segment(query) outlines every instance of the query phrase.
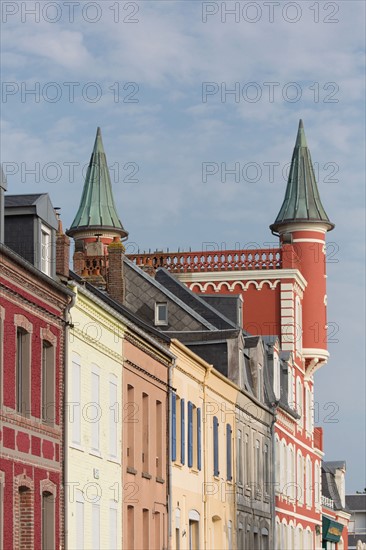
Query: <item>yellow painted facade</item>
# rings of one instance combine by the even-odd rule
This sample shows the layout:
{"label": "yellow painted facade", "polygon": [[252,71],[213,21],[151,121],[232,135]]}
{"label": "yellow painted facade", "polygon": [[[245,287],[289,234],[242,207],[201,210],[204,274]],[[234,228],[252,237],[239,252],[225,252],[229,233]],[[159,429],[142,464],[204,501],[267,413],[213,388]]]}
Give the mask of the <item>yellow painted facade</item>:
{"label": "yellow painted facade", "polygon": [[117,314],[80,286],[72,283],[70,286],[76,295],[75,305],[71,310],[72,325],[69,330],[68,345],[68,359],[66,383],[66,411],[67,415],[65,444],[66,476],[65,508],[66,534],[66,548],[74,550],[78,549],[95,548],[110,550],[121,547],[122,533],[122,503],[123,499],[121,461],[122,439],[122,356],[124,327]]}
{"label": "yellow painted facade", "polygon": [[[177,340],[172,340],[170,350],[176,357],[176,364],[173,370],[171,385],[174,389],[176,434],[175,441],[175,460],[171,460],[171,549],[176,550],[187,550],[191,548],[218,549],[223,550],[234,548],[235,530],[235,404],[237,393],[237,387]],[[192,403],[193,434],[192,443],[193,453],[191,467],[188,463],[188,403]],[[219,472],[215,476],[214,467],[214,417],[217,418],[218,452],[218,462]],[[231,430],[231,478],[228,481],[227,448],[227,437],[228,425]],[[201,457],[200,469],[197,463],[198,442],[197,437],[197,409],[200,409],[201,425],[200,443]],[[182,453],[182,427],[184,432],[183,458]],[[182,425],[182,410],[184,410],[185,421]]]}

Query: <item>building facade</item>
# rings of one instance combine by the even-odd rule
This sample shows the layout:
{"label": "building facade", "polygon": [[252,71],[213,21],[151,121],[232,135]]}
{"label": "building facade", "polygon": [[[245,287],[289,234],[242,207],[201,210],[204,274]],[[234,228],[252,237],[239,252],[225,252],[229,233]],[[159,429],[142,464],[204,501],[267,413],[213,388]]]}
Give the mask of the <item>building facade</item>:
{"label": "building facade", "polygon": [[[64,449],[63,428],[65,324],[73,293],[54,280],[46,264],[48,260],[46,253],[43,264],[35,261],[36,267],[5,245],[0,244],[0,501],[0,547],[5,548],[41,548],[58,549],[64,547],[64,495],[63,472]],[[35,216],[37,224],[47,227],[47,222],[38,211]],[[5,222],[5,237],[9,243],[15,242]],[[48,203],[48,196],[42,195],[40,203]],[[24,196],[18,197],[18,205],[24,204]],[[37,240],[38,250],[42,245]],[[57,218],[53,215],[54,225]]]}

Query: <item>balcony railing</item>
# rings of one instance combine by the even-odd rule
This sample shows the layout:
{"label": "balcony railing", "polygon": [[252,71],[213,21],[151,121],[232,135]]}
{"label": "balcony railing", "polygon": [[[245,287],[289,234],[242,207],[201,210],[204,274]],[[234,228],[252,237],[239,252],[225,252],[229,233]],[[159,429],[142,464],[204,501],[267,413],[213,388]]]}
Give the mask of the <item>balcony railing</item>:
{"label": "balcony railing", "polygon": [[185,252],[169,253],[160,252],[129,255],[127,257],[139,267],[149,267],[155,269],[162,267],[173,273],[189,273],[212,272],[228,271],[251,270],[270,270],[281,269],[283,249],[258,249],[256,250],[240,250]]}
{"label": "balcony railing", "polygon": [[328,507],[326,508],[334,509],[334,501],[330,498],[329,498],[325,496],[323,494],[321,498],[322,506]]}

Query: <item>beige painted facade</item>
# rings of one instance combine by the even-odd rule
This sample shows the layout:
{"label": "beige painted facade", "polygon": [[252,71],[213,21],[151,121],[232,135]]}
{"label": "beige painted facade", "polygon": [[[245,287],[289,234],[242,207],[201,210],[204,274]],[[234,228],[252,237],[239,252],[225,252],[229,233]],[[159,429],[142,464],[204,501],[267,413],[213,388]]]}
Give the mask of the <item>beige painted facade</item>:
{"label": "beige painted facade", "polygon": [[[175,413],[172,420],[176,428],[170,427],[175,441],[175,450],[171,451],[171,473],[172,490],[171,495],[171,523],[170,528],[171,548],[175,550],[198,549],[223,550],[234,548],[235,540],[235,406],[237,387],[178,341],[173,339],[170,349],[176,358],[171,384],[174,389]],[[190,416],[192,420],[192,440],[190,445],[188,432]],[[217,444],[213,442],[217,435]],[[228,439],[230,448],[228,457]],[[188,447],[192,447],[191,456]],[[200,450],[200,461],[197,455]],[[184,441],[182,445],[182,431]]]}
{"label": "beige painted facade", "polygon": [[122,537],[122,473],[121,469],[122,429],[122,413],[121,407],[122,387],[122,355],[124,326],[116,313],[80,285],[71,282],[70,286],[76,295],[75,305],[71,310],[72,326],[69,330],[68,345],[68,361],[66,381],[66,427],[65,444],[66,476],[65,509],[66,531],[66,548],[71,550],[97,548],[107,550],[120,549]]}

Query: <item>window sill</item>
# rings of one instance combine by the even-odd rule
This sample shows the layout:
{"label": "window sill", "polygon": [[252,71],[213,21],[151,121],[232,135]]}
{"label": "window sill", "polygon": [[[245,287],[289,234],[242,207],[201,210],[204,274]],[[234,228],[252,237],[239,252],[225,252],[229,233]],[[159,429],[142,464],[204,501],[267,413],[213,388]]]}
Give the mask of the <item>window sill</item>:
{"label": "window sill", "polygon": [[132,467],[127,467],[126,470],[126,472],[130,474],[135,475],[137,474],[137,470]]}
{"label": "window sill", "polygon": [[166,483],[164,482],[166,481],[162,478],[158,476],[156,478],[156,482],[162,484]]}
{"label": "window sill", "polygon": [[119,458],[111,456],[108,456],[107,461],[111,462],[115,464],[121,465],[121,462]]}
{"label": "window sill", "polygon": [[103,458],[100,452],[100,451],[90,449],[89,452],[89,454],[96,457],[101,459]]}
{"label": "window sill", "polygon": [[146,472],[142,472],[142,474],[141,474],[143,478],[150,480],[152,477],[152,475]]}
{"label": "window sill", "polygon": [[70,443],[69,447],[75,450],[77,450],[81,452],[85,452],[85,449],[80,445],[76,443]]}

